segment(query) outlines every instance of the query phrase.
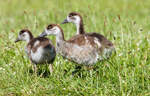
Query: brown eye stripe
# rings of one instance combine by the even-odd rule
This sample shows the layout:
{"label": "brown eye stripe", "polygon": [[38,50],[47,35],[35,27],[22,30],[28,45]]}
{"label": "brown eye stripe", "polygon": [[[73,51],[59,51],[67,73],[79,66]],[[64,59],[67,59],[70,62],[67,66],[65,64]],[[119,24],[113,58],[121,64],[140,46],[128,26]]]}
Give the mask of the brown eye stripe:
{"label": "brown eye stripe", "polygon": [[52,25],[48,25],[47,28],[47,29],[51,29],[52,27]]}
{"label": "brown eye stripe", "polygon": [[47,29],[51,29],[55,26],[53,24],[49,24],[51,25],[48,25]]}
{"label": "brown eye stripe", "polygon": [[55,24],[51,24],[47,26],[47,29],[51,29],[55,26],[58,26]]}
{"label": "brown eye stripe", "polygon": [[75,12],[71,12],[69,15],[69,17],[71,17],[79,14]]}
{"label": "brown eye stripe", "polygon": [[22,29],[24,30],[21,30],[19,34],[21,35],[22,34],[25,32],[31,32],[27,29]]}
{"label": "brown eye stripe", "polygon": [[30,39],[34,38],[33,37],[32,32],[31,34],[30,30],[26,29],[22,29],[19,33],[19,35],[21,35],[25,32],[26,32],[30,35]]}

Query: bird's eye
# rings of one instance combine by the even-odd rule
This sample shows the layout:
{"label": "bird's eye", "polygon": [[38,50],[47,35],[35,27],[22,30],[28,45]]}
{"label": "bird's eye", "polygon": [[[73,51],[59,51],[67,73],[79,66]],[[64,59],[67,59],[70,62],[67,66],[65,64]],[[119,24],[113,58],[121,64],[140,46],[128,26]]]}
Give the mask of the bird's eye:
{"label": "bird's eye", "polygon": [[22,34],[23,37],[25,37],[25,34]]}
{"label": "bird's eye", "polygon": [[69,17],[72,17],[74,15],[70,14]]}

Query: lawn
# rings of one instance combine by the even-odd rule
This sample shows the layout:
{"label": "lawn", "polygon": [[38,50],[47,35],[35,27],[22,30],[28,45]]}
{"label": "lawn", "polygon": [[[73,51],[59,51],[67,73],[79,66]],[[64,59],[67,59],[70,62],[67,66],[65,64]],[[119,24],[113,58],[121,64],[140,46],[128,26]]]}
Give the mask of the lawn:
{"label": "lawn", "polygon": [[[53,96],[60,96],[64,95],[77,96],[79,95],[88,96],[150,96],[150,4],[150,0],[73,0],[7,0],[0,0],[0,96],[17,96],[23,95],[25,96],[29,95],[33,96],[37,96],[41,95],[46,96],[52,95]],[[74,11],[79,12],[83,17],[86,32],[97,32],[102,34],[110,40],[115,44],[116,52],[117,54],[108,60],[103,61],[96,64],[96,70],[83,70],[79,73],[72,77],[72,72],[75,68],[75,64],[62,58],[62,57],[58,55],[55,60],[54,65],[54,73],[50,75],[46,66],[39,66],[39,74],[37,77],[32,71],[32,66],[29,61],[24,51],[25,42],[14,43],[19,31],[24,28],[30,29],[34,36],[38,36],[44,29],[48,24],[55,23],[59,24],[63,28],[66,41],[76,33],[76,27],[72,24],[67,24],[63,25],[59,23],[61,23],[66,17],[68,13]],[[47,36],[52,40],[55,46],[55,36]]]}

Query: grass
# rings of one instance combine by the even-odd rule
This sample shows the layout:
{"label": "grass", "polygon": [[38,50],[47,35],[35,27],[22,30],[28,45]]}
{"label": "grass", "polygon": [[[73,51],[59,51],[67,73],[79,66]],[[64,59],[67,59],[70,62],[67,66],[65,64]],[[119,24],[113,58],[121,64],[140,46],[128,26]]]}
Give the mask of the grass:
{"label": "grass", "polygon": [[[9,95],[13,96],[18,95],[32,95],[36,96],[39,95],[47,95],[58,96],[66,95],[75,96],[79,95],[90,96],[97,96],[95,95],[104,96],[150,96],[150,29],[150,1],[146,0],[142,1],[143,0],[37,0],[0,0],[0,67],[0,96]],[[71,62],[64,60],[61,56],[57,56],[53,66],[55,71],[53,75],[40,76],[36,76],[30,72],[31,70],[31,65],[28,59],[25,54],[24,49],[25,43],[19,43],[15,44],[14,41],[16,38],[19,31],[24,28],[27,28],[31,30],[34,36],[38,36],[44,29],[48,24],[52,23],[56,23],[60,24],[66,17],[68,13],[73,11],[80,12],[83,17],[86,31],[89,32],[93,31],[101,33],[114,43],[116,48],[117,54],[112,58],[106,61],[101,62],[97,64],[98,68],[97,71],[87,70],[80,72],[81,77],[77,75],[73,77],[70,73],[74,70],[75,64]],[[67,24],[65,25],[60,25],[63,29],[65,34],[65,38],[68,39],[75,34],[76,30],[74,24]],[[44,74],[47,69],[46,66],[39,66],[39,70]],[[55,37],[49,35],[49,37],[53,42],[55,45]]]}

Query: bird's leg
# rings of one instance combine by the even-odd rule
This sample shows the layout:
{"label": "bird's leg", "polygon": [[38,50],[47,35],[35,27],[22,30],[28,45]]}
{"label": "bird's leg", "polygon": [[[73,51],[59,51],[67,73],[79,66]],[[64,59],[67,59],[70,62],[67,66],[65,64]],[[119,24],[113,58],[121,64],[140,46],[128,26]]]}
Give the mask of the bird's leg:
{"label": "bird's leg", "polygon": [[36,64],[33,64],[33,70],[36,75],[37,73],[37,68]]}
{"label": "bird's leg", "polygon": [[49,70],[52,75],[53,72],[53,65],[51,64],[49,64]]}

